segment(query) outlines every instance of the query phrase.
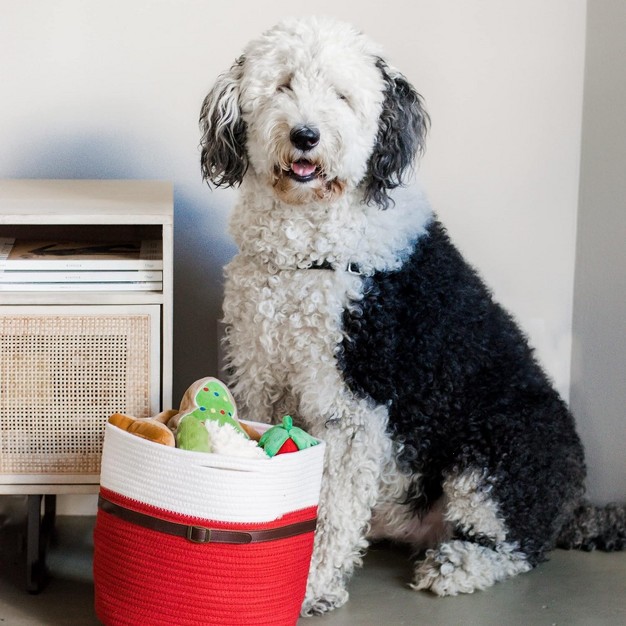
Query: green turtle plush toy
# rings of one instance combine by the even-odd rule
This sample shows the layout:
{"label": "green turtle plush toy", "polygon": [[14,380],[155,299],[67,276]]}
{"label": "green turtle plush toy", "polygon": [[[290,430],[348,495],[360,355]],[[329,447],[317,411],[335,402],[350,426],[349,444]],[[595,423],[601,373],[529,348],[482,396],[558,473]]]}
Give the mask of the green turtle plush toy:
{"label": "green turtle plush toy", "polygon": [[182,399],[179,412],[168,422],[168,426],[175,434],[177,447],[181,449],[255,458],[269,458],[266,454],[249,435],[245,427],[238,421],[235,402],[228,388],[216,378],[208,377],[197,380],[187,390]]}

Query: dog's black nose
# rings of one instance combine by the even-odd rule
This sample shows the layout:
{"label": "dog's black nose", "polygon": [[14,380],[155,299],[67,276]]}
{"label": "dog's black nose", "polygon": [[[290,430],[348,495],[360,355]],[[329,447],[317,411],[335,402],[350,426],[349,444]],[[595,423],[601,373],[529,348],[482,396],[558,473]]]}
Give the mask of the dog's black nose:
{"label": "dog's black nose", "polygon": [[305,151],[311,150],[319,143],[320,137],[320,133],[318,129],[304,125],[295,127],[291,130],[290,139],[293,145],[300,150]]}

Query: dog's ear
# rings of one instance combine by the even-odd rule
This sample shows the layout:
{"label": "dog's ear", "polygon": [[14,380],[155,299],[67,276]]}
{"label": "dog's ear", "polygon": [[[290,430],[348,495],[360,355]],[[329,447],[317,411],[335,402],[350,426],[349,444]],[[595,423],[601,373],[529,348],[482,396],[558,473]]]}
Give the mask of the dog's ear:
{"label": "dog's ear", "polygon": [[385,90],[376,143],[368,164],[368,170],[364,180],[364,199],[369,204],[376,204],[385,210],[393,202],[387,191],[403,184],[405,173],[410,172],[414,165],[416,157],[425,150],[425,138],[430,122],[421,97],[403,75],[391,70],[385,62],[379,58],[376,64],[382,74],[385,85]]}
{"label": "dog's ear", "polygon": [[241,183],[248,166],[248,159],[245,146],[247,129],[245,122],[242,118],[238,100],[244,57],[242,56],[233,65],[230,70],[219,76],[214,86],[204,100],[200,115],[200,126],[202,131],[201,148],[201,167],[204,181],[211,182],[216,186],[235,186]]}

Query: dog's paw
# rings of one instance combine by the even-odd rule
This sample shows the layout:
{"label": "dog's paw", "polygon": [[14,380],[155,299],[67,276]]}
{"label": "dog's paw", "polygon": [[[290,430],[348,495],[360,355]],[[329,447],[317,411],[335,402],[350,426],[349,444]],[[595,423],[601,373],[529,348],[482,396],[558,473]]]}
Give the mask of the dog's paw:
{"label": "dog's paw", "polygon": [[301,611],[301,615],[307,617],[321,615],[341,606],[346,603],[349,597],[349,593],[344,589],[340,589],[332,593],[327,593],[320,597],[305,598]]}
{"label": "dog's paw", "polygon": [[465,570],[462,555],[443,549],[439,551],[432,550],[428,551],[426,558],[416,569],[413,582],[410,587],[419,591],[429,591],[439,596],[456,595],[461,592],[470,593],[474,590],[474,586],[468,583],[468,572]]}
{"label": "dog's paw", "polygon": [[461,541],[453,541],[441,545],[439,549],[427,551],[426,559],[416,568],[414,581],[410,586],[416,590],[427,590],[440,596],[450,596],[482,590],[498,582],[527,571],[531,568],[524,555],[515,551],[513,544],[503,544],[494,550],[474,543]]}

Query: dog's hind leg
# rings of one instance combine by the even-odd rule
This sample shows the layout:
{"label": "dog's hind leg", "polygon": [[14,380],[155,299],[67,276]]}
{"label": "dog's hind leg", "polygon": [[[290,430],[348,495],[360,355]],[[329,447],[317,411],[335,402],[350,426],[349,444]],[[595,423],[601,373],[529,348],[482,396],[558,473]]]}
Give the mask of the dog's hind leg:
{"label": "dog's hind leg", "polygon": [[469,471],[444,482],[443,488],[446,505],[445,519],[454,529],[456,538],[441,544],[438,548],[427,551],[425,559],[417,566],[412,587],[417,590],[428,590],[438,595],[455,595],[483,589],[518,574],[533,569],[527,555],[519,548],[519,543],[509,540],[506,524],[491,493],[492,488],[479,471]]}
{"label": "dog's hind leg", "polygon": [[378,494],[382,460],[388,453],[389,440],[384,435],[384,424],[386,420],[386,410],[382,407],[375,408],[360,406],[355,412],[369,411],[370,423],[381,424],[381,430],[366,427],[360,420],[353,420],[355,413],[337,418],[318,428],[311,429],[312,433],[326,441],[327,449],[315,542],[305,600],[302,609],[302,615],[321,614],[344,604],[348,600],[347,583],[355,567],[361,564],[362,555],[368,544],[366,537],[372,509],[377,499]]}

